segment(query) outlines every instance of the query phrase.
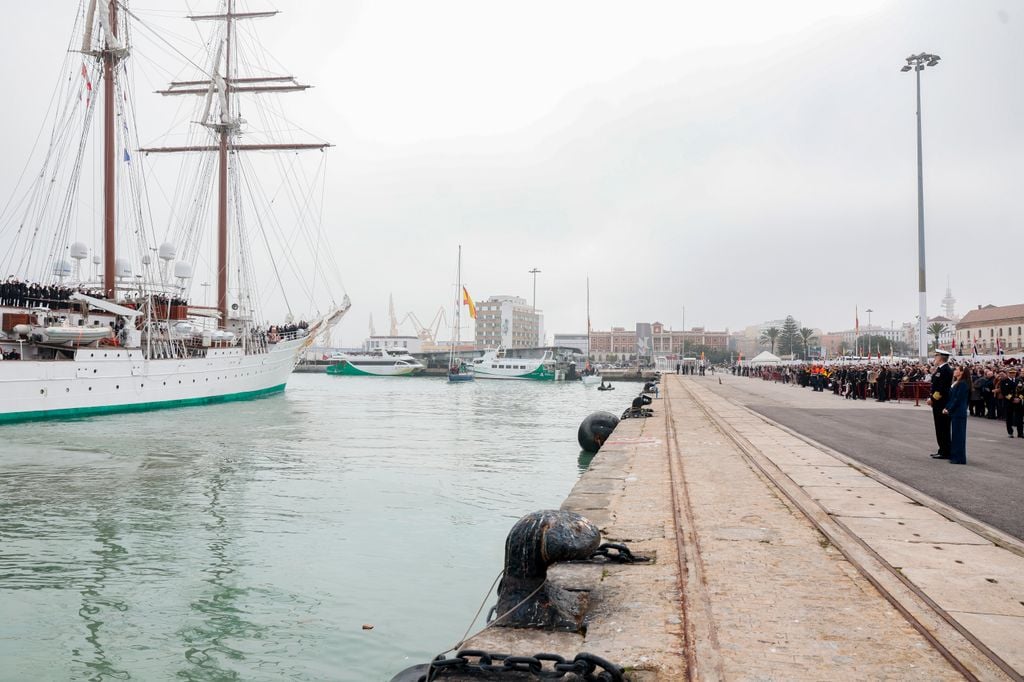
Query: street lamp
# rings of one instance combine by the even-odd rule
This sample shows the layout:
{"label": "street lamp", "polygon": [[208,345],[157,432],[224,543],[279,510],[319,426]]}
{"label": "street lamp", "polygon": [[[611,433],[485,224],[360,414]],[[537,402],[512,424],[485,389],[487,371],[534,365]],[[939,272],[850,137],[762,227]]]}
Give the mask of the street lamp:
{"label": "street lamp", "polygon": [[901,72],[914,71],[916,76],[917,128],[918,195],[919,276],[919,322],[918,337],[919,357],[924,360],[927,356],[927,341],[925,333],[925,327],[927,319],[926,304],[926,294],[923,187],[921,114],[920,73],[927,67],[935,67],[941,59],[938,55],[923,52],[916,55],[912,55],[906,58],[906,64],[901,68]]}
{"label": "street lamp", "polygon": [[869,340],[868,348],[869,354],[868,352],[869,357],[871,353],[871,313],[874,312],[873,309],[868,308],[866,311],[869,317],[868,322],[868,342]]}
{"label": "street lamp", "polygon": [[527,272],[533,275],[533,312],[537,311],[536,310],[536,275],[542,271],[538,269],[534,268]]}

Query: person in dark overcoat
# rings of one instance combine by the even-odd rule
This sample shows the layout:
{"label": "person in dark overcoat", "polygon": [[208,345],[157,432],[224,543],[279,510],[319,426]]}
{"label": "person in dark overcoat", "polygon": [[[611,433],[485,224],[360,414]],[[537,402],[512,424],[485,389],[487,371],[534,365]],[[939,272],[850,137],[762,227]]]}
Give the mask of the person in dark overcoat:
{"label": "person in dark overcoat", "polygon": [[968,411],[968,405],[971,387],[970,371],[962,367],[958,367],[953,370],[954,382],[951,387],[948,401],[942,411],[950,419],[951,427],[951,438],[949,456],[950,463],[959,464],[966,464],[966,434]]}
{"label": "person in dark overcoat", "polygon": [[1022,381],[1018,375],[1017,367],[1010,366],[1007,371],[1008,376],[1000,382],[999,389],[1004,401],[1003,412],[1005,416],[1006,428],[1009,437],[1012,438],[1015,428],[1018,438],[1024,438],[1024,419],[1022,419],[1022,411],[1024,411],[1024,403],[1018,392]]}
{"label": "person in dark overcoat", "polygon": [[938,450],[930,456],[935,459],[949,459],[950,452],[951,425],[949,416],[943,412],[949,399],[953,372],[948,362],[950,355],[949,351],[939,349],[935,351],[935,367],[932,372],[931,383],[931,394],[927,402],[933,409],[933,418]]}

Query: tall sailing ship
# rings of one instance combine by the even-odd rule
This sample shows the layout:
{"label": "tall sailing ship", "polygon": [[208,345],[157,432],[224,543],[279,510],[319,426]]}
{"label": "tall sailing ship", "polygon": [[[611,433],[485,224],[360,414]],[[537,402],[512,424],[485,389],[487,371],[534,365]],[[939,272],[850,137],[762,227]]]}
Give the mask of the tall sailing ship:
{"label": "tall sailing ship", "polygon": [[[144,147],[138,143],[128,38],[145,33],[157,46],[165,33],[148,25],[122,0],[85,0],[79,5],[75,33],[50,110],[51,128],[41,167],[22,198],[11,198],[0,217],[0,272],[8,276],[0,285],[0,422],[64,417],[161,408],[255,398],[283,390],[299,356],[348,311],[351,302],[320,283],[327,276],[332,253],[321,244],[320,212],[311,206],[323,187],[299,188],[295,183],[303,174],[281,164],[283,180],[271,193],[263,189],[248,152],[325,150],[327,142],[242,141],[241,98],[305,90],[295,79],[239,64],[240,53],[259,65],[269,63],[251,50],[255,32],[238,26],[277,12],[236,12],[235,0],[225,0],[218,11],[188,18],[213,28],[205,59],[188,60],[200,73],[195,79],[172,82],[162,96],[197,96],[185,145]],[[149,154],[181,153],[183,163],[172,196],[163,240],[158,238],[148,187],[160,173],[143,169]],[[291,309],[283,266],[294,265],[310,313],[304,321]],[[216,284],[212,306],[190,300],[201,265]],[[298,216],[286,225],[278,221],[275,199],[279,194],[295,196]],[[286,246],[258,257],[252,248],[276,235]],[[282,303],[280,325],[263,319],[269,298]],[[99,160],[92,162],[90,133],[100,128]],[[310,247],[308,262],[296,254],[299,243]],[[176,47],[163,45],[160,53],[184,56]],[[259,111],[262,123],[271,120],[252,102],[246,112]],[[331,299],[317,311],[313,299]],[[99,198],[88,195],[91,187],[99,186]],[[322,182],[322,165],[312,176]],[[92,169],[100,179],[87,178]]]}

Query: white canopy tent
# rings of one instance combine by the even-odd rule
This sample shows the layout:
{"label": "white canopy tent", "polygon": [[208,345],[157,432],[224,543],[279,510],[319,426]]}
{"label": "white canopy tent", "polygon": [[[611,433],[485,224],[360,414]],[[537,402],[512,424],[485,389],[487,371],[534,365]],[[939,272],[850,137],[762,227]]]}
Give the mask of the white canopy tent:
{"label": "white canopy tent", "polygon": [[779,357],[767,351],[764,351],[759,354],[750,360],[750,365],[755,367],[767,365],[776,366],[780,365],[782,361]]}

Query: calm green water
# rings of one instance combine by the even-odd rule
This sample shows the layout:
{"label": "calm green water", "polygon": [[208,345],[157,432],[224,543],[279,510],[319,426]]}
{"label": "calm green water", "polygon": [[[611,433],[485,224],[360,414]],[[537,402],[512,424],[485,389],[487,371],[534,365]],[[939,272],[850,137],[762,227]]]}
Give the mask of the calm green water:
{"label": "calm green water", "polygon": [[560,506],[585,464],[575,433],[582,418],[599,408],[621,413],[640,385],[623,383],[612,393],[576,384],[489,381],[454,386],[441,379],[396,379],[294,375],[285,394],[252,402],[61,422],[0,426],[0,680],[384,680],[456,643],[502,566],[504,536],[517,518],[530,511]]}

